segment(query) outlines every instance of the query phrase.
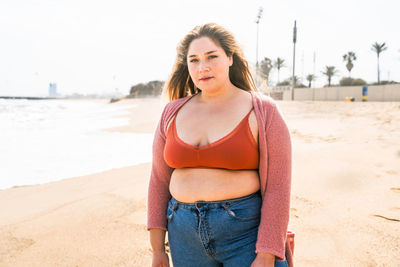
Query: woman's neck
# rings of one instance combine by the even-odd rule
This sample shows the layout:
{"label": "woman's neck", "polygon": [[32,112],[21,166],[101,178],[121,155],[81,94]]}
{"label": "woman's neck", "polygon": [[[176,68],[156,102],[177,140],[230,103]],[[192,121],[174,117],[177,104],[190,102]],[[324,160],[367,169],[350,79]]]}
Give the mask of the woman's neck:
{"label": "woman's neck", "polygon": [[206,91],[202,90],[198,97],[199,104],[200,103],[217,104],[223,102],[225,102],[233,97],[237,94],[237,90],[240,90],[230,83],[229,85],[217,90],[210,91]]}

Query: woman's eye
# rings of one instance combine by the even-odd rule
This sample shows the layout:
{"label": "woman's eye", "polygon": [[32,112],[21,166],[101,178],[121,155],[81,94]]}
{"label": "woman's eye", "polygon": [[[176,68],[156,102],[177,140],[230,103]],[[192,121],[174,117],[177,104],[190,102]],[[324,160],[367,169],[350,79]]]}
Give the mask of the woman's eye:
{"label": "woman's eye", "polygon": [[[210,59],[217,58],[217,56],[216,55],[212,55],[207,58]],[[191,59],[190,62],[193,63],[198,62],[198,59]]]}

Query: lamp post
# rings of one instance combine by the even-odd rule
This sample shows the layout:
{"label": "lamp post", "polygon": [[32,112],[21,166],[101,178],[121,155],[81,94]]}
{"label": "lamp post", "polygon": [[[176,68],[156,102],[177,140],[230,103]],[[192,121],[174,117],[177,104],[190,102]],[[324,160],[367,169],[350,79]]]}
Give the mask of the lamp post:
{"label": "lamp post", "polygon": [[255,21],[257,25],[257,29],[256,46],[256,66],[258,69],[258,40],[259,24],[260,20],[262,16],[263,8],[261,7],[260,6],[258,12],[257,16],[256,21]]}
{"label": "lamp post", "polygon": [[294,100],[294,96],[295,80],[295,48],[297,37],[297,32],[296,23],[296,19],[294,23],[293,34],[293,65],[292,82],[292,90],[291,97],[292,101]]}

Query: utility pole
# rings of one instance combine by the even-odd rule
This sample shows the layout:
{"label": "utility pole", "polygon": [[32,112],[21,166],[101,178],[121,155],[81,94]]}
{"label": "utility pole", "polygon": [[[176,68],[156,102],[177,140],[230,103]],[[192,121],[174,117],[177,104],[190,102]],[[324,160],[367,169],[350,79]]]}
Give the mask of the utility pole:
{"label": "utility pole", "polygon": [[301,73],[300,82],[302,81],[305,76],[304,73],[304,50],[302,50],[301,61]]}
{"label": "utility pole", "polygon": [[291,97],[292,101],[294,100],[294,96],[295,80],[295,48],[297,36],[296,19],[294,23],[293,34],[293,65],[292,82],[292,90]]}
{"label": "utility pole", "polygon": [[315,77],[315,72],[316,58],[316,53],[314,50],[313,59],[313,74]]}
{"label": "utility pole", "polygon": [[257,25],[257,29],[256,46],[256,66],[258,69],[258,40],[259,24],[260,20],[261,20],[263,9],[264,8],[260,7],[259,8],[257,16],[256,21],[255,21]]}
{"label": "utility pole", "polygon": [[[315,51],[314,51],[313,66],[314,64],[313,69],[314,80],[315,78],[316,80],[315,71],[315,57],[316,59]],[[315,99],[315,83],[312,87],[313,93],[313,102]]]}

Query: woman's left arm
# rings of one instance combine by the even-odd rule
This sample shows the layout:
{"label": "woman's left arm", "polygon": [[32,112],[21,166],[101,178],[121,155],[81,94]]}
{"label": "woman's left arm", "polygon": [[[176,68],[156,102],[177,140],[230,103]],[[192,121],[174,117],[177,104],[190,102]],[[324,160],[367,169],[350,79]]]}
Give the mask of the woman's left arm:
{"label": "woman's left arm", "polygon": [[261,219],[258,232],[258,237],[256,247],[256,253],[260,252],[274,254],[278,260],[283,260],[285,256],[285,245],[287,230],[289,219],[291,182],[291,165],[292,161],[291,140],[289,130],[285,121],[277,105],[273,101],[269,117],[265,132],[266,138],[266,148],[268,157],[268,161],[261,164],[267,164],[267,182],[261,210]]}

